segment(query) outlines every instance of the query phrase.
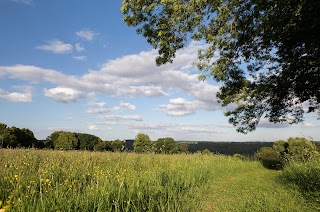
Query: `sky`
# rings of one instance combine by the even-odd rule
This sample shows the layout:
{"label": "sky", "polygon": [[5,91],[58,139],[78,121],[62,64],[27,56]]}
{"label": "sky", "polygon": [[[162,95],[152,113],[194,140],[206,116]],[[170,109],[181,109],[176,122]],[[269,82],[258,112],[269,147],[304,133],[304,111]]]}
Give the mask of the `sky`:
{"label": "sky", "polygon": [[21,128],[28,128],[33,131],[37,139],[44,139],[56,130],[61,130],[93,134],[104,140],[127,139],[134,139],[138,133],[147,133],[153,141],[165,137],[171,137],[178,141],[274,141],[298,136],[320,140],[319,130],[320,126],[315,114],[307,115],[304,122],[298,125],[274,124],[262,120],[255,131],[245,135],[236,132],[236,128],[228,123],[228,118],[223,115],[229,108],[223,108],[217,101],[215,95],[220,85],[209,79],[202,81],[198,80],[199,71],[192,65],[197,59],[197,50],[204,45],[198,42],[192,42],[183,49],[178,51],[173,63],[158,67],[154,64],[157,53],[142,36],[136,34],[135,28],[129,27],[122,21],[123,17],[120,12],[121,0],[89,0],[56,0],[52,1],[34,0],[0,0],[0,122]]}

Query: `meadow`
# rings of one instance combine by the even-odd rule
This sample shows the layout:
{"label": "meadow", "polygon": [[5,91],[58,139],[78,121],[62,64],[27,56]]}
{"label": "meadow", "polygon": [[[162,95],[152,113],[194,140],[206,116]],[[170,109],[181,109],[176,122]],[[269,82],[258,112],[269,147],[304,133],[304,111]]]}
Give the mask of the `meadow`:
{"label": "meadow", "polygon": [[29,149],[0,149],[0,211],[120,211],[234,211],[319,211],[319,201],[303,196],[298,186],[285,182],[282,178],[282,171],[269,170],[264,168],[259,162],[242,160],[230,156],[193,154],[167,155],[101,152],[37,150]]}

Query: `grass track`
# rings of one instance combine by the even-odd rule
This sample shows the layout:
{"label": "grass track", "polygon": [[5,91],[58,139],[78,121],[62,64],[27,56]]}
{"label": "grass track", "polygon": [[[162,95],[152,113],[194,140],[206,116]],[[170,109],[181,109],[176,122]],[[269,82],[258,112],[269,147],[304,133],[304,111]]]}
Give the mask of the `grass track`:
{"label": "grass track", "polygon": [[297,189],[284,184],[280,179],[281,171],[267,170],[261,166],[248,170],[239,170],[239,172],[233,173],[222,177],[211,182],[209,194],[207,199],[200,211],[282,211],[295,212],[293,211],[301,212],[320,211],[316,204],[309,202],[303,198]]}

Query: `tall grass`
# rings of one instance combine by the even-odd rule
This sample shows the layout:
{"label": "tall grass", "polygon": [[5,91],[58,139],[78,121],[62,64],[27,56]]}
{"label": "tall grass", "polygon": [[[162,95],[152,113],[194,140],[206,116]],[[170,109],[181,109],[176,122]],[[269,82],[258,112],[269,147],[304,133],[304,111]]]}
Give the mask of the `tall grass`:
{"label": "tall grass", "polygon": [[243,161],[232,157],[205,155],[165,155],[122,153],[108,153],[38,150],[17,150],[0,149],[0,211],[86,211],[223,211],[272,211],[304,211],[308,206],[296,191],[288,190],[276,180],[279,172],[264,169],[259,162]]}
{"label": "tall grass", "polygon": [[320,209],[320,162],[319,158],[304,162],[292,162],[286,165],[283,171],[283,175],[282,176],[285,181],[292,184],[297,186],[304,195],[309,196],[307,197],[314,200],[312,201],[318,202],[318,206]]}
{"label": "tall grass", "polygon": [[195,195],[205,188],[212,173],[211,165],[220,159],[207,160],[200,156],[181,155],[177,156],[116,153],[102,153],[50,151],[22,150],[0,150],[0,198],[3,208],[9,208],[13,211],[194,211],[198,206],[200,197]]}

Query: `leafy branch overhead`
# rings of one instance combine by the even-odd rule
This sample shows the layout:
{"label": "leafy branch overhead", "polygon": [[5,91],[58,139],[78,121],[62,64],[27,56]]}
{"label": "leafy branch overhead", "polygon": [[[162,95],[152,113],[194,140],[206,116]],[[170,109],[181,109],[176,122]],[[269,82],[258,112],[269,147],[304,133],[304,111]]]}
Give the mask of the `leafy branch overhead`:
{"label": "leafy branch overhead", "polygon": [[184,47],[193,40],[205,43],[203,49],[199,49],[197,67],[202,73],[199,78],[203,80],[210,76],[222,84],[220,91],[217,96],[223,106],[236,103],[236,108],[226,113],[229,118],[229,122],[236,126],[239,132],[246,133],[255,129],[261,118],[265,118],[272,122],[287,122],[291,124],[302,122],[305,112],[316,112],[320,115],[319,105],[320,99],[320,73],[319,69],[320,59],[320,17],[318,13],[320,9],[320,2],[309,0],[269,0],[263,1],[251,0],[123,0],[121,11],[124,15],[124,21],[130,26],[137,27],[137,32],[147,38],[147,40],[153,47],[158,49],[159,56],[155,59],[158,66],[173,61],[176,51]]}

